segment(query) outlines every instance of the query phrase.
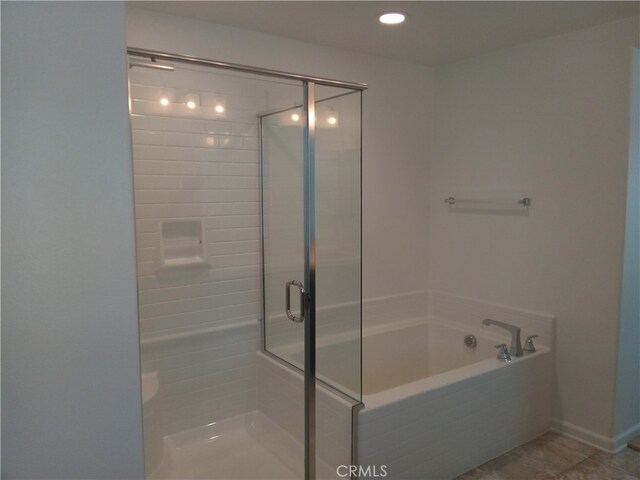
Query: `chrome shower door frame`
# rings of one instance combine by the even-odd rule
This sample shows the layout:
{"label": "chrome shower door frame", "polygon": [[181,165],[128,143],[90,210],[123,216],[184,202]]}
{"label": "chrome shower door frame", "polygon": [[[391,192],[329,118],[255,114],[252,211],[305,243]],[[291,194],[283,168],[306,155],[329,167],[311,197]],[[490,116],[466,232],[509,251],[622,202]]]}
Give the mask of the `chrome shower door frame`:
{"label": "chrome shower door frame", "polygon": [[[302,108],[305,120],[303,134],[303,195],[304,252],[303,309],[302,314],[304,333],[304,366],[302,371],[304,379],[304,451],[305,463],[304,468],[305,480],[315,480],[316,476],[316,331],[316,302],[315,298],[316,276],[315,209],[315,156],[316,110],[315,101],[316,82],[303,80],[303,101]],[[266,341],[265,269],[264,265],[265,251],[264,240],[265,236],[264,221],[264,192],[263,123],[264,117],[280,111],[258,114],[260,177],[260,199],[262,276],[262,320],[261,343],[262,351],[277,360],[297,369],[267,350]]]}
{"label": "chrome shower door frame", "polygon": [[305,479],[315,479],[316,469],[316,299],[316,266],[315,215],[315,150],[316,128],[316,91],[314,82],[304,81],[304,110],[306,118],[304,133],[304,152],[303,167],[304,189],[304,285],[306,286],[304,334],[304,391],[305,413]]}

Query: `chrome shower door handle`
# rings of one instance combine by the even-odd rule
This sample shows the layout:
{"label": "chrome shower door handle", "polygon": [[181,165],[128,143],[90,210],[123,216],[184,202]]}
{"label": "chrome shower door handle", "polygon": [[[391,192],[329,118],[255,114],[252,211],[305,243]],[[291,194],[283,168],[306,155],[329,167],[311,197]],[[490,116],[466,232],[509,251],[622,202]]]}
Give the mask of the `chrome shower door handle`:
{"label": "chrome shower door handle", "polygon": [[[302,283],[296,280],[292,280],[287,282],[286,283],[286,290],[285,294],[286,300],[286,314],[289,319],[294,322],[299,323],[304,322],[304,306],[305,292],[304,287]],[[291,312],[290,291],[290,287],[293,285],[298,288],[300,296],[300,316],[296,316]]]}

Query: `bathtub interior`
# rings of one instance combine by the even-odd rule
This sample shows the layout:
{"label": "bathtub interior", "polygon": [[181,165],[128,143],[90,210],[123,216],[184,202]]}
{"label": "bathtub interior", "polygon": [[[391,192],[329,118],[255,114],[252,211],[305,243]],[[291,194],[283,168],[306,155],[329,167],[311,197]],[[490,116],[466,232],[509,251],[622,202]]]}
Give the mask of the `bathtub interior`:
{"label": "bathtub interior", "polygon": [[[363,400],[377,393],[441,374],[483,361],[492,360],[498,365],[496,344],[510,344],[511,339],[508,333],[499,329],[489,329],[481,324],[482,317],[478,317],[476,326],[467,325],[430,316],[363,330],[362,342],[359,338],[347,338],[343,336],[326,336],[318,340],[317,364],[323,367],[318,369],[317,378],[355,398],[362,387]],[[358,366],[352,351],[362,349],[362,386],[359,376],[352,373]],[[302,368],[303,353],[300,349],[288,355],[296,367]],[[475,347],[467,347],[463,341],[467,335],[473,335],[477,342]],[[536,332],[523,331],[528,335]]]}
{"label": "bathtub interior", "polygon": [[[489,359],[495,356],[495,340],[468,330],[463,330],[432,321],[425,321],[387,332],[363,337],[363,395],[370,395],[421,379],[433,376],[483,360]],[[464,345],[464,336],[474,333],[478,343],[474,349]],[[400,346],[393,349],[389,346]]]}

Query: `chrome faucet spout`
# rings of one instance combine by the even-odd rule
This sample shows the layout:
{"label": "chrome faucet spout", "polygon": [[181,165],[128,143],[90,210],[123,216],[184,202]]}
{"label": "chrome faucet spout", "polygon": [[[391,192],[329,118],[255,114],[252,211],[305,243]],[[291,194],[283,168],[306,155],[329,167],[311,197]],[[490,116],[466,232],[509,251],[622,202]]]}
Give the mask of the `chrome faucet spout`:
{"label": "chrome faucet spout", "polygon": [[511,345],[509,351],[510,355],[518,357],[523,356],[523,349],[521,343],[521,328],[510,324],[495,320],[491,319],[485,319],[481,322],[485,325],[494,325],[503,328],[507,330],[511,333]]}

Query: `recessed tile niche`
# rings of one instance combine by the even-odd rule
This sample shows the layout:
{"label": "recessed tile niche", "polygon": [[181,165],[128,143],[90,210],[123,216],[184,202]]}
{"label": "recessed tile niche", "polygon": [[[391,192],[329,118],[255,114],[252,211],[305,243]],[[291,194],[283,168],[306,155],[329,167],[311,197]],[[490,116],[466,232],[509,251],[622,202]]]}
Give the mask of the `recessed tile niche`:
{"label": "recessed tile niche", "polygon": [[206,266],[206,261],[204,232],[201,220],[173,220],[161,222],[161,233],[160,264],[161,268],[173,268],[195,266]]}

